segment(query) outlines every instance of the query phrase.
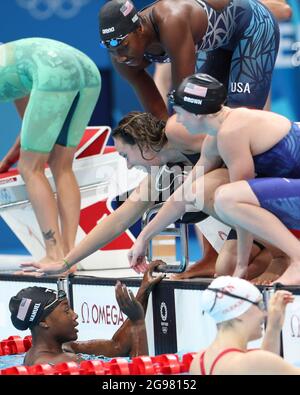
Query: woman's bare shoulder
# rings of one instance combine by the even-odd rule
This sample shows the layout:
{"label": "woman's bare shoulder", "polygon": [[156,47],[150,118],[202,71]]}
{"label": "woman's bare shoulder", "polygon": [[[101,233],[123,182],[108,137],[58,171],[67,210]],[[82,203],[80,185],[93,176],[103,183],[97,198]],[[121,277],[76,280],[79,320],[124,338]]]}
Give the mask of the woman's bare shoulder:
{"label": "woman's bare shoulder", "polygon": [[239,362],[239,369],[247,374],[285,374],[300,374],[300,370],[292,365],[276,354],[263,350],[260,349],[256,350],[250,351],[242,355]]}

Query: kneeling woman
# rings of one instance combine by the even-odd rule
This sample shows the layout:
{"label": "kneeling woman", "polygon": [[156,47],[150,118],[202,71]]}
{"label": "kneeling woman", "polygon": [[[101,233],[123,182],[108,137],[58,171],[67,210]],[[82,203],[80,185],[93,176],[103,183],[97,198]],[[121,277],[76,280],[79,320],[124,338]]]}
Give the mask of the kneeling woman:
{"label": "kneeling woman", "polygon": [[[257,176],[261,177],[300,178],[300,127],[279,114],[243,108],[232,109],[224,105],[226,94],[224,86],[218,81],[210,76],[203,74],[195,74],[185,79],[174,93],[173,98],[175,103],[174,108],[177,114],[177,120],[185,126],[192,135],[207,134],[202,146],[201,156],[193,171],[181,188],[189,188],[189,184],[200,182],[195,177],[196,171],[199,166],[204,167],[204,174],[220,167],[223,162],[228,167],[230,182],[253,179]],[[225,204],[226,199],[219,189],[215,206],[216,213],[222,220],[236,228],[239,238],[237,265],[234,275],[245,276],[253,239],[252,235],[244,230],[248,228],[248,222],[235,222],[235,204],[231,205],[230,216],[227,212],[229,204]],[[157,215],[141,233],[131,252],[131,265],[136,265],[144,253],[147,240],[160,231],[162,222],[164,226],[172,222],[175,216],[180,216],[179,209],[184,210],[185,205],[178,202],[178,196],[183,192],[177,189],[173,198],[169,199]],[[300,242],[297,249],[289,250],[286,243],[278,243],[271,234],[259,230],[270,225],[261,219],[249,230],[258,237],[277,247],[288,255],[300,268]],[[279,279],[285,282],[289,281],[300,284],[300,279],[289,275]],[[297,193],[280,196],[278,191],[272,195],[281,198],[293,198]],[[295,237],[287,231],[287,237],[297,245]],[[286,273],[290,273],[295,264],[292,264]],[[225,186],[223,190],[231,190],[231,186]],[[235,202],[235,191],[230,195]],[[269,228],[268,232],[272,232],[275,228]]]}
{"label": "kneeling woman", "polygon": [[[149,113],[132,112],[122,119],[112,134],[116,148],[120,155],[125,158],[129,169],[135,166],[143,166],[148,174],[141,183],[130,195],[124,203],[110,215],[99,222],[95,228],[74,248],[66,255],[64,259],[51,265],[37,264],[25,264],[21,266],[34,266],[40,273],[57,274],[65,272],[69,268],[119,236],[137,221],[159,198],[160,192],[157,186],[157,174],[151,170],[170,163],[175,164],[180,163],[191,167],[199,158],[204,136],[199,135],[193,136],[181,125],[174,130],[175,117],[171,117],[167,123],[159,120]],[[218,186],[228,183],[228,175],[226,169],[217,169],[205,176],[205,184],[204,207],[206,214],[210,215],[214,211],[212,197]],[[210,276],[214,275],[216,254],[209,249],[201,263],[201,269],[200,276]],[[139,271],[145,271],[147,266],[142,266]]]}

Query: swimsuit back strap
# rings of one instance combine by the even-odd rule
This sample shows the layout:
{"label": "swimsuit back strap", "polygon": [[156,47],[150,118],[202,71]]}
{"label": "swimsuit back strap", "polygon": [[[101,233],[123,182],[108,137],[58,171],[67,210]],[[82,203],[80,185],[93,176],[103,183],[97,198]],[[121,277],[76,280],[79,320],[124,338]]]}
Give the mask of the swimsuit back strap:
{"label": "swimsuit back strap", "polygon": [[206,372],[204,364],[204,359],[205,351],[203,351],[200,357],[200,369],[201,375],[205,376],[206,374]]}
{"label": "swimsuit back strap", "polygon": [[244,353],[244,351],[237,348],[228,348],[219,353],[218,355],[213,362],[210,369],[209,374],[210,375],[212,375],[215,367],[218,361],[225,355],[231,352],[237,352]]}

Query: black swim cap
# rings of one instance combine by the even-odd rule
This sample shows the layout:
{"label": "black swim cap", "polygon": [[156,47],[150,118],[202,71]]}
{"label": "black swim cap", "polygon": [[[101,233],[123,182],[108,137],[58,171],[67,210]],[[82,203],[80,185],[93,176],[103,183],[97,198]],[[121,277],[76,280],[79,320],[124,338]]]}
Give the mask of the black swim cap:
{"label": "black swim cap", "polygon": [[16,329],[23,330],[36,326],[54,310],[62,300],[66,298],[66,294],[62,289],[57,293],[56,291],[47,288],[34,286],[22,289],[18,294],[10,299],[9,305],[9,309],[11,313],[11,320]]}
{"label": "black swim cap", "polygon": [[99,17],[100,33],[101,39],[104,41],[112,39],[121,36],[125,35],[132,32],[139,26],[140,22],[137,11],[133,3],[129,0],[109,0],[100,10]]}
{"label": "black swim cap", "polygon": [[185,78],[180,85],[170,96],[174,103],[175,104],[183,108],[187,111],[196,114],[212,114],[218,112],[221,108],[225,101],[227,96],[227,92],[223,84],[209,75],[201,73],[198,73]]}

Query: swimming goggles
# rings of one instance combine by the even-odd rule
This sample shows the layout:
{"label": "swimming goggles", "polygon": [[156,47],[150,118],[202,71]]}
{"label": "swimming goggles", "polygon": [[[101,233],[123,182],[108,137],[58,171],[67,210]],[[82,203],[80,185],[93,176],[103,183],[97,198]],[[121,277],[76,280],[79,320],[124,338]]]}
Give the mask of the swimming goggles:
{"label": "swimming goggles", "polygon": [[100,41],[100,45],[104,48],[114,48],[120,45],[122,42],[129,34],[124,35],[120,36],[119,36],[115,38]]}
{"label": "swimming goggles", "polygon": [[64,299],[67,298],[66,292],[64,290],[60,290],[57,292],[57,296],[56,299],[49,304],[44,307],[44,310],[47,310],[48,309],[55,304],[57,304]]}
{"label": "swimming goggles", "polygon": [[245,298],[241,296],[236,295],[222,289],[216,288],[212,288],[208,287],[207,289],[216,293],[214,302],[210,310],[209,309],[209,313],[214,309],[217,299],[218,293],[229,296],[230,297],[246,301],[256,306],[262,311],[266,311],[266,307],[264,302],[262,298],[258,301],[253,301],[247,298]]}

